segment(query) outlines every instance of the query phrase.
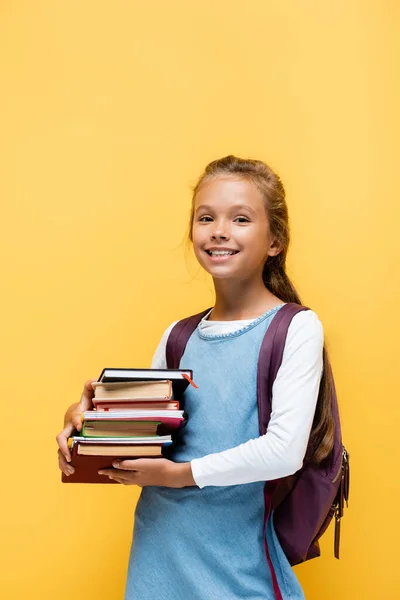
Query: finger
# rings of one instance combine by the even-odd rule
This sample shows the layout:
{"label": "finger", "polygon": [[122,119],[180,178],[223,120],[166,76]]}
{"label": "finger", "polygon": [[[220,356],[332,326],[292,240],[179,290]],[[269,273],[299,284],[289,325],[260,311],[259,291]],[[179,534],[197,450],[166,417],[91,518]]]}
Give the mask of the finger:
{"label": "finger", "polygon": [[120,472],[113,469],[102,469],[97,472],[110,478],[119,480],[124,481],[131,481],[135,480],[136,477],[137,479],[137,474],[131,471],[127,472]]}
{"label": "finger", "polygon": [[139,482],[134,479],[130,478],[129,479],[125,478],[125,479],[118,476],[110,476],[109,479],[118,483],[125,485],[141,485]]}
{"label": "finger", "polygon": [[137,471],[144,467],[143,460],[141,459],[130,459],[126,460],[116,460],[112,462],[113,466],[115,469],[132,471]]}
{"label": "finger", "polygon": [[67,476],[72,475],[75,471],[74,467],[73,466],[68,464],[65,458],[60,450],[58,450],[58,462],[60,470]]}
{"label": "finger", "polygon": [[110,477],[110,480],[112,480],[116,482],[117,483],[124,485],[139,485],[140,487],[140,484],[134,481],[129,480],[125,480],[119,479],[115,477]]}
{"label": "finger", "polygon": [[56,436],[56,440],[61,451],[67,461],[70,462],[71,458],[70,451],[68,447],[68,438],[71,434],[74,428],[73,424],[69,424]]}
{"label": "finger", "polygon": [[81,398],[79,402],[75,405],[71,411],[70,416],[70,420],[73,424],[75,429],[76,429],[80,432],[82,428],[82,413],[93,408],[94,389],[92,384],[98,380],[95,379],[90,379],[85,382]]}
{"label": "finger", "polygon": [[80,408],[83,413],[86,410],[90,410],[93,406],[92,400],[94,396],[94,389],[92,384],[98,380],[94,379],[90,379],[85,382],[80,402]]}
{"label": "finger", "polygon": [[80,407],[80,405],[78,405],[78,406],[72,414],[71,419],[72,424],[74,428],[80,432],[82,428],[82,412],[83,412]]}
{"label": "finger", "polygon": [[[98,471],[99,474],[104,475],[108,477],[119,477],[126,478],[128,477],[128,473],[121,472],[121,473],[116,470],[111,468],[106,468],[108,469],[102,469]],[[132,475],[132,472],[130,472],[129,475]]]}

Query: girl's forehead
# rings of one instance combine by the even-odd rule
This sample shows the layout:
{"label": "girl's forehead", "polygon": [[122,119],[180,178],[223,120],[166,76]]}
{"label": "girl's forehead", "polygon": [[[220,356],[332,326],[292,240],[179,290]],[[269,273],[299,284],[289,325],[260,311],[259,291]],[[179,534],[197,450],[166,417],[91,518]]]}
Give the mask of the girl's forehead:
{"label": "girl's forehead", "polygon": [[218,203],[247,203],[251,205],[260,205],[263,201],[261,194],[254,184],[250,181],[238,176],[223,175],[215,176],[202,182],[195,196],[195,206],[197,207],[202,204],[209,204],[213,202]]}

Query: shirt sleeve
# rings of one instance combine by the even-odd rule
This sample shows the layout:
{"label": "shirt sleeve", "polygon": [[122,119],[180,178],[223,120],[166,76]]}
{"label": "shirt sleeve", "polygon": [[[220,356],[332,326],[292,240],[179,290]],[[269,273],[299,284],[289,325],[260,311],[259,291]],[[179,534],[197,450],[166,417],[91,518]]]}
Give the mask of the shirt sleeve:
{"label": "shirt sleeve", "polygon": [[281,366],[273,385],[271,418],[265,435],[248,441],[234,448],[191,460],[192,475],[197,485],[201,488],[208,486],[225,486],[272,480],[293,474],[302,466],[313,421],[318,395],[323,366],[323,358],[322,354],[324,339],[323,327],[316,314],[309,310],[296,314],[289,327]]}

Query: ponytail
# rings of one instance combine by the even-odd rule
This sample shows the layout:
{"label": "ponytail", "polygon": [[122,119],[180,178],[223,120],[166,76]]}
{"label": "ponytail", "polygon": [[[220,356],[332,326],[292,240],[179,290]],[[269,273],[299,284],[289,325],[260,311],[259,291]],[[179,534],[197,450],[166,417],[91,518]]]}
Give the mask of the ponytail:
{"label": "ponytail", "polygon": [[[316,409],[306,455],[306,459],[317,465],[327,458],[333,449],[334,439],[334,421],[331,404],[331,387],[333,384],[333,380],[327,352],[325,345],[323,346],[323,367]],[[269,258],[264,266],[263,279],[265,285],[269,291],[285,302],[291,302],[303,305],[295,288],[287,274],[285,268],[281,263],[280,254]]]}

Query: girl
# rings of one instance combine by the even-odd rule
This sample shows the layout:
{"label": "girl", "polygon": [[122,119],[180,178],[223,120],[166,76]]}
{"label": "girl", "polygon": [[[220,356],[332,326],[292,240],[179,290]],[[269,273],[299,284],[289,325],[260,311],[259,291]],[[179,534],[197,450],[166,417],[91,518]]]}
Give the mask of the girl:
{"label": "girl", "polygon": [[[329,454],[331,447],[332,417],[327,408],[330,398],[320,385],[325,357],[322,325],[314,311],[302,311],[294,317],[289,328],[282,363],[273,386],[272,412],[267,434],[259,436],[256,391],[257,358],[263,337],[274,316],[286,302],[302,303],[285,271],[289,240],[288,215],[284,189],[278,176],[264,162],[228,156],[208,165],[194,188],[189,236],[199,263],[212,276],[215,289],[215,303],[188,341],[180,364],[193,370],[198,389],[189,386],[185,394],[185,407],[190,417],[170,458],[115,461],[114,468],[101,471],[118,482],[143,487],[136,510],[134,536],[129,564],[125,600],[245,600],[304,599],[301,587],[280,546],[271,516],[267,524],[267,544],[275,576],[266,559],[264,541],[264,482],[293,474],[302,466],[310,435],[320,440],[314,455],[320,460]],[[64,429],[58,436],[60,469],[67,474],[73,473],[66,441],[74,427],[80,429],[80,411],[90,408],[93,392],[90,380],[85,386],[81,402],[67,410]],[[154,355],[151,368],[166,368],[166,343],[174,322],[165,332]],[[274,576],[278,582],[279,594],[274,586]]]}

